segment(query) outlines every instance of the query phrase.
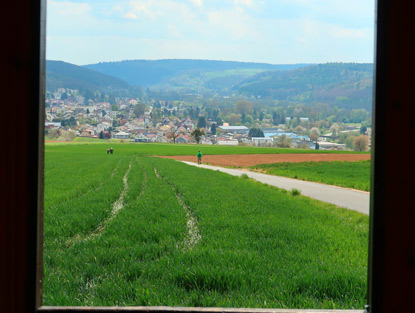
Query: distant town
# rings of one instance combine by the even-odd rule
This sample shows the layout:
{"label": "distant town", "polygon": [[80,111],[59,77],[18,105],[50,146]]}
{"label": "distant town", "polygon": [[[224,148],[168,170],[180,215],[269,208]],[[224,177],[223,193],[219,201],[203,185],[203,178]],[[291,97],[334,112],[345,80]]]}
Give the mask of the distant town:
{"label": "distant town", "polygon": [[168,143],[216,145],[238,145],[330,150],[347,150],[366,151],[370,149],[370,136],[371,128],[362,123],[347,123],[337,122],[332,118],[320,120],[306,116],[288,116],[278,115],[279,120],[276,124],[276,117],[262,112],[256,112],[249,100],[235,100],[235,112],[223,119],[220,109],[215,109],[207,114],[202,107],[179,101],[170,101],[151,99],[143,103],[140,99],[126,98],[115,98],[107,102],[95,102],[89,98],[87,102],[77,89],[58,88],[55,92],[49,92],[45,105],[45,136],[47,141],[71,141],[77,137],[93,138],[105,140],[115,140],[123,142],[152,143]]}

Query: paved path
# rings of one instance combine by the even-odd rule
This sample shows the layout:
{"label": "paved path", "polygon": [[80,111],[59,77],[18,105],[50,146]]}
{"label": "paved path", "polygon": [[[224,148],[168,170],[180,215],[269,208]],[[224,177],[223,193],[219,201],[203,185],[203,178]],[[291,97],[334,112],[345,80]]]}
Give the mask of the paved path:
{"label": "paved path", "polygon": [[183,161],[183,163],[190,165],[223,172],[231,175],[238,176],[245,174],[251,178],[266,184],[287,190],[296,189],[300,190],[301,194],[318,200],[334,204],[338,206],[360,212],[367,215],[369,214],[369,193],[335,186],[318,183],[310,182],[278,176],[270,175],[254,172],[245,171],[236,169],[231,169],[208,165],[197,165],[196,163]]}

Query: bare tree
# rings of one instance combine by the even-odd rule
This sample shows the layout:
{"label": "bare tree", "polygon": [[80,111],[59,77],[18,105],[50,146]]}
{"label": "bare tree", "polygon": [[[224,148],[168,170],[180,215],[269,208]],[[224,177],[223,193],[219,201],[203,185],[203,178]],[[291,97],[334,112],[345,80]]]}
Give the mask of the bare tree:
{"label": "bare tree", "polygon": [[278,142],[276,144],[277,147],[286,148],[291,148],[292,146],[292,139],[287,137],[284,133],[283,135],[282,135],[278,138]]}
{"label": "bare tree", "polygon": [[339,129],[337,125],[332,125],[330,128],[330,129],[332,136],[336,136],[338,133]]}
{"label": "bare tree", "polygon": [[310,134],[310,138],[313,140],[317,141],[320,135],[320,132],[318,128],[317,127],[313,127],[312,129],[311,127]]}
{"label": "bare tree", "polygon": [[305,128],[299,125],[293,130],[298,134],[299,132],[299,134],[303,134],[306,130]]}
{"label": "bare tree", "polygon": [[182,134],[184,133],[181,131],[179,126],[176,127],[172,128],[170,132],[167,134],[167,138],[172,139],[174,144],[175,142],[176,144],[176,140],[178,136],[179,137]]}
{"label": "bare tree", "polygon": [[353,142],[354,150],[357,151],[367,151],[368,147],[368,141],[369,143],[368,136],[364,135],[359,135],[361,136],[356,137]]}

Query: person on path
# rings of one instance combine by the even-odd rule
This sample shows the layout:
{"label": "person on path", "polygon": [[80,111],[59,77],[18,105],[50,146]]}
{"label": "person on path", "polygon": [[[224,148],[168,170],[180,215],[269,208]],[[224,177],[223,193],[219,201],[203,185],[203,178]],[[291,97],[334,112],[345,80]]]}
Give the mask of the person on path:
{"label": "person on path", "polygon": [[198,164],[200,165],[202,161],[201,162],[202,156],[202,154],[200,150],[199,150],[197,154]]}

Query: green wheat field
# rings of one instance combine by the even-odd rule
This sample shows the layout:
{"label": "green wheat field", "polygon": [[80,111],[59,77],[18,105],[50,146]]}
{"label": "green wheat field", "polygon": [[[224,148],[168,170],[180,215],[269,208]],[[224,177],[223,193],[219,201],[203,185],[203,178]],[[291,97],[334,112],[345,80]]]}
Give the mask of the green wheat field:
{"label": "green wheat field", "polygon": [[317,182],[344,187],[365,191],[370,191],[370,170],[371,160],[364,160],[353,162],[343,161],[321,162],[282,163],[268,164],[261,164],[250,167],[253,169],[259,169],[268,174],[287,177],[309,181]]}
{"label": "green wheat field", "polygon": [[[366,290],[368,247],[368,216],[265,185],[254,181],[192,166],[168,159],[151,157],[157,155],[195,155],[199,147],[194,145],[105,143],[51,144],[45,146],[44,264],[43,306],[162,306],[341,309],[363,309],[366,302]],[[305,153],[304,150],[238,147],[203,147],[204,154],[283,153]],[[105,153],[111,145],[114,149],[114,155]]]}

